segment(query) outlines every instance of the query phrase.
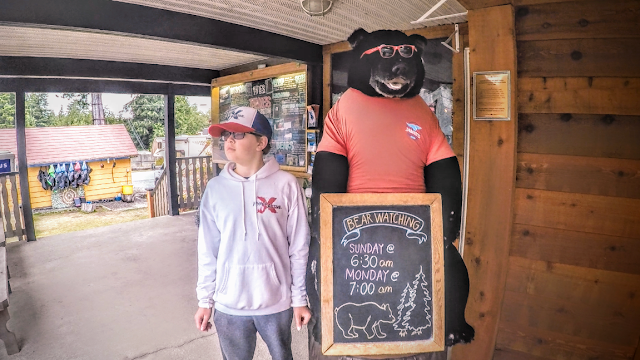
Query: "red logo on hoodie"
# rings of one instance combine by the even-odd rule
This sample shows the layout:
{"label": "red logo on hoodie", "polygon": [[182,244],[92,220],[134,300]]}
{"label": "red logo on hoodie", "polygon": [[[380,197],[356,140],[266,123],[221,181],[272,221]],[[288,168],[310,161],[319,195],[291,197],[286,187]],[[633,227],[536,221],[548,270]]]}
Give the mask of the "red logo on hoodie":
{"label": "red logo on hoodie", "polygon": [[259,213],[263,213],[267,210],[268,210],[273,213],[277,213],[276,209],[281,209],[281,206],[272,204],[278,199],[271,197],[268,201],[263,197],[257,197],[258,201],[256,203],[256,207],[260,206],[262,207],[257,208],[257,212]]}

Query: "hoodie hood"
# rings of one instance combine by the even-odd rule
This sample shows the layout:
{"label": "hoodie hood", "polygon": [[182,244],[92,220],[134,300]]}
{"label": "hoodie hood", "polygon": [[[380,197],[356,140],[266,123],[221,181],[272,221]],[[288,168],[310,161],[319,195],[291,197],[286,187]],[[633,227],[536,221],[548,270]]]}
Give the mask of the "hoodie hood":
{"label": "hoodie hood", "polygon": [[279,170],[279,165],[276,160],[272,158],[264,164],[264,166],[257,172],[253,175],[247,179],[241,176],[234,171],[236,163],[232,162],[228,162],[221,173],[224,177],[232,180],[245,182],[248,181],[253,181],[265,178],[275,173]]}

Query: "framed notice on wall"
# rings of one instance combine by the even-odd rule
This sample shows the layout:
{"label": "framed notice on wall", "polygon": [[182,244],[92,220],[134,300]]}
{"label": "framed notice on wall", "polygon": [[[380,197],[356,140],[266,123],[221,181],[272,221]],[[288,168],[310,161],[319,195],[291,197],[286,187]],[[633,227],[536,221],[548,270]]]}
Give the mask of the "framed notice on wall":
{"label": "framed notice on wall", "polygon": [[323,194],[320,201],[321,211],[321,282],[322,352],[327,355],[395,355],[444,350],[444,280],[441,201],[440,194]]}
{"label": "framed notice on wall", "polygon": [[474,120],[510,120],[511,108],[511,94],[510,71],[489,71],[487,72],[473,72],[473,88],[474,92],[473,99]]}
{"label": "framed notice on wall", "polygon": [[[230,109],[239,106],[248,106],[256,109],[266,117],[272,125],[273,133],[271,143],[271,151],[265,158],[275,158],[283,170],[305,172],[307,168],[307,75],[306,68],[295,67],[295,71],[291,71],[292,65],[287,64],[283,69],[283,73],[278,73],[278,67],[262,69],[267,76],[260,78],[260,71],[240,74],[214,80],[212,84],[218,92],[218,99],[217,110],[218,118],[213,121],[221,123],[225,122],[231,113]],[[223,152],[223,144],[214,142],[219,148],[217,152]],[[236,80],[233,84],[228,81]]]}

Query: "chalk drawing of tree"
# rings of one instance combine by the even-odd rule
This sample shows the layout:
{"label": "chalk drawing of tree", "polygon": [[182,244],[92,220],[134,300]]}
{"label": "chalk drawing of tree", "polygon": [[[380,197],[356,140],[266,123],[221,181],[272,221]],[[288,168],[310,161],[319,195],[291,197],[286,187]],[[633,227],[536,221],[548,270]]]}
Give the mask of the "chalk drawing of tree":
{"label": "chalk drawing of tree", "polygon": [[400,333],[401,338],[407,335],[407,331],[406,325],[402,325],[403,319],[403,310],[405,307],[405,300],[407,293],[411,291],[411,288],[408,282],[401,295],[400,304],[397,308],[398,312],[397,321],[393,325],[395,330],[398,330]]}
{"label": "chalk drawing of tree", "polygon": [[404,328],[405,329],[409,330],[409,323],[411,319],[411,315],[413,310],[416,306],[414,302],[415,296],[416,296],[416,292],[415,287],[413,288],[409,288],[409,298],[407,302],[404,306],[405,312],[404,316],[402,318],[402,323],[401,323]]}
{"label": "chalk drawing of tree", "polygon": [[[413,282],[413,287],[412,289],[413,295],[409,300],[414,304],[411,310],[415,310],[414,316],[407,319],[406,324],[406,330],[413,330],[411,335],[421,334],[423,330],[431,326],[431,322],[429,312],[430,308],[428,303],[431,299],[428,289],[428,284],[425,278],[425,275],[421,265],[420,270]],[[420,289],[418,289],[418,285],[420,285]],[[415,298],[417,294],[418,299]]]}

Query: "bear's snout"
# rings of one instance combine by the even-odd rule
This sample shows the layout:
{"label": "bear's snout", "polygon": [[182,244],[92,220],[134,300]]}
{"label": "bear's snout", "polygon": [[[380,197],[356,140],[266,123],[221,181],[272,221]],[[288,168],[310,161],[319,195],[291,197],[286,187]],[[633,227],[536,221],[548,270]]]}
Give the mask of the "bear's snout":
{"label": "bear's snout", "polygon": [[396,76],[398,76],[402,75],[407,72],[408,68],[408,66],[404,63],[401,63],[403,62],[395,64],[392,68],[392,74]]}

